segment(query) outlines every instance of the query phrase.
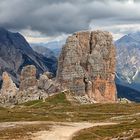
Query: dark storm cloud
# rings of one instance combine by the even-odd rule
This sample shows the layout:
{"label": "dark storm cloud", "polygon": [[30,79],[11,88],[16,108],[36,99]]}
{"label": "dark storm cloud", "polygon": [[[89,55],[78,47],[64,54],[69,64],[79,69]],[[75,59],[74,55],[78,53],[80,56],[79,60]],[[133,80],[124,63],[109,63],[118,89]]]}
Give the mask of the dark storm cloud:
{"label": "dark storm cloud", "polygon": [[[106,25],[118,24],[123,23],[121,24],[132,23],[138,23],[140,18],[140,12],[139,8],[140,4],[138,3],[136,5],[132,5],[131,1],[128,3],[128,0],[0,0],[0,26],[10,29],[19,30],[21,30],[29,28],[34,31],[38,31],[42,33],[46,34],[50,36],[58,35],[62,33],[67,34],[74,32],[79,30],[88,29],[92,21],[95,26],[99,25],[101,26],[105,24]],[[138,0],[133,1],[138,2]]]}

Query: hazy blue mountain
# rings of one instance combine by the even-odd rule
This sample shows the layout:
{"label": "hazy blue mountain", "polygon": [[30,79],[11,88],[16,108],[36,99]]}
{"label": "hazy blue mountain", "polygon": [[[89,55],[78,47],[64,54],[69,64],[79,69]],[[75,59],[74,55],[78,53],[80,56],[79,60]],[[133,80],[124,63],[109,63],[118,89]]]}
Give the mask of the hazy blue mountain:
{"label": "hazy blue mountain", "polygon": [[115,42],[117,53],[117,67],[116,71],[119,79],[121,79],[124,84],[125,84],[129,87],[133,88],[140,91],[140,32],[134,32],[124,36]]}
{"label": "hazy blue mountain", "polygon": [[55,59],[56,61],[55,53],[51,50],[50,49],[43,46],[33,46],[35,45],[31,46],[34,51],[40,54],[41,54],[47,58]]}
{"label": "hazy blue mountain", "polygon": [[119,99],[120,98],[125,98],[131,101],[136,102],[140,102],[140,92],[136,90],[126,86],[118,84],[116,84],[117,90],[118,95],[117,93]]}
{"label": "hazy blue mountain", "polygon": [[116,79],[117,94],[119,98],[126,98],[131,101],[138,102],[140,102],[140,88],[139,90],[140,84],[136,84],[134,83],[130,84],[126,82],[125,83],[122,79],[121,80],[118,76],[117,74],[115,81]]}
{"label": "hazy blue mountain", "polygon": [[0,77],[4,71],[7,71],[12,77],[14,81],[18,83],[19,74],[20,74],[22,68],[27,65],[31,65],[32,64],[36,66],[38,74],[41,73],[43,73],[45,71],[50,71],[54,73],[56,72],[56,68],[54,64],[57,62],[53,60],[54,59],[44,57],[44,56],[34,51],[33,50],[25,39],[21,34],[17,33],[13,33],[2,28],[0,28]]}
{"label": "hazy blue mountain", "polygon": [[53,52],[55,56],[55,57],[59,57],[59,56],[61,52],[61,50],[64,44],[65,44],[65,40],[60,40],[62,41],[53,41],[46,43],[31,43],[31,46],[42,46],[47,48],[51,50],[52,52],[53,50]]}
{"label": "hazy blue mountain", "polygon": [[[116,79],[116,84],[118,95],[119,97],[126,98],[132,101],[140,102],[140,61],[140,32],[136,32],[124,36],[115,42],[117,53],[117,60]],[[53,54],[57,57],[58,57],[61,51],[61,49],[64,43],[64,40],[63,42],[53,41],[55,42],[51,42],[42,44],[39,45],[45,46],[45,48],[48,48],[54,52]],[[42,51],[41,54],[43,54]],[[36,45],[35,43],[34,45]],[[44,48],[42,49],[44,50]]]}

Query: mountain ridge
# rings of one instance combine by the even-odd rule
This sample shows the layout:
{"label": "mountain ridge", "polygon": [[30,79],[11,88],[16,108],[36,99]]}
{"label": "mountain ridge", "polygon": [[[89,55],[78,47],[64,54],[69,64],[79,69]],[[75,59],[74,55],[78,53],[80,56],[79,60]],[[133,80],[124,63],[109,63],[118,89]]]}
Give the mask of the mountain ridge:
{"label": "mountain ridge", "polygon": [[140,37],[140,32],[138,31],[139,32],[134,32],[124,36],[120,38],[120,39],[115,42],[117,53],[117,70],[116,70],[122,80],[130,85],[130,84],[135,83],[140,83],[139,77],[140,69]]}
{"label": "mountain ridge", "polygon": [[[35,65],[37,69],[38,74],[42,73],[46,71],[51,71],[49,72],[55,73],[57,68],[52,66],[57,62],[49,58],[44,57],[43,55],[39,54],[32,49],[29,44],[23,36],[19,33],[13,33],[3,28],[0,28],[0,75],[2,75],[3,72],[6,71],[10,74],[15,83],[19,84],[19,75],[21,71],[22,68],[27,65]],[[0,78],[1,80],[1,77]]]}

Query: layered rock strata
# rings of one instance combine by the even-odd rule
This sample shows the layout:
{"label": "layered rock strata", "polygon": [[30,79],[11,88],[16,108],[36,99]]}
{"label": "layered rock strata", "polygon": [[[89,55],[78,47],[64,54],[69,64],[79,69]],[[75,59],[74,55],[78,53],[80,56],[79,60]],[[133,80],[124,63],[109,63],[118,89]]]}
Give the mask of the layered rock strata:
{"label": "layered rock strata", "polygon": [[88,97],[96,102],[116,102],[116,89],[114,80],[115,76],[115,66],[116,62],[115,57],[115,48],[113,44],[113,40],[111,35],[109,32],[101,31],[82,31],[84,32],[79,32],[75,33],[67,38],[66,43],[62,49],[62,51],[59,58],[57,76],[57,81],[62,85],[60,86],[69,89],[76,95],[81,96],[88,95]]}

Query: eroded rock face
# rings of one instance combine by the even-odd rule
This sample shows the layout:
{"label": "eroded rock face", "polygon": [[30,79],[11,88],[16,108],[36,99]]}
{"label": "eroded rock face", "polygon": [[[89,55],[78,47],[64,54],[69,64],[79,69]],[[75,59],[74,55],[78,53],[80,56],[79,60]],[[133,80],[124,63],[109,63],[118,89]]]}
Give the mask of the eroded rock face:
{"label": "eroded rock face", "polygon": [[38,84],[36,76],[36,72],[37,70],[35,66],[33,65],[29,65],[27,66],[26,66],[22,69],[20,79],[20,83],[18,95],[17,94],[16,99],[18,103],[22,103],[33,100],[38,100],[43,98],[47,96],[47,93],[45,93],[38,89]]}
{"label": "eroded rock face", "polygon": [[5,105],[7,106],[25,102],[29,101],[42,99],[44,100],[49,96],[57,93],[61,91],[60,86],[56,81],[55,79],[51,79],[52,77],[52,73],[48,72],[45,72],[42,76],[41,74],[39,79],[36,78],[36,67],[32,65],[27,65],[29,66],[24,67],[21,73],[20,80],[20,85],[19,90],[13,82],[11,78],[8,74],[7,72],[4,72],[2,76],[3,81],[2,86],[2,88],[0,92],[0,105]]}
{"label": "eroded rock face", "polygon": [[38,88],[42,90],[43,90],[49,94],[51,93],[55,93],[60,91],[60,87],[59,83],[58,83],[54,80],[51,79],[51,75],[47,72],[45,72],[45,73],[41,75],[38,81]]}
{"label": "eroded rock face", "polygon": [[16,88],[15,82],[14,84],[11,78],[8,74],[7,72],[3,72],[2,77],[3,82],[1,92],[2,95],[15,95],[17,91],[17,86]]}
{"label": "eroded rock face", "polygon": [[2,74],[5,71],[11,76],[14,82],[19,85],[20,80],[19,79],[20,74],[23,67],[28,65],[29,64],[35,65],[37,69],[37,73],[38,75],[46,71],[50,71],[53,73],[57,72],[56,71],[56,66],[57,62],[56,59],[52,58],[45,57],[41,54],[34,51],[33,50],[30,46],[29,44],[23,36],[19,33],[14,33],[9,31],[5,29],[0,27],[0,85],[1,87],[2,77],[1,78]]}
{"label": "eroded rock face", "polygon": [[49,78],[52,78],[52,74],[49,72],[45,72],[44,74],[40,75],[39,79],[36,78],[36,67],[32,65],[27,65],[29,66],[24,67],[21,73],[20,80],[20,85],[18,95],[16,97],[18,103],[21,103],[33,100],[45,99],[51,94],[58,92],[59,86],[51,79]]}
{"label": "eroded rock face", "polygon": [[36,85],[37,86],[36,71],[36,67],[32,65],[27,65],[29,66],[24,67],[21,72],[20,81],[20,85],[19,89],[20,91],[25,90],[26,90],[33,87],[33,89]]}
{"label": "eroded rock face", "polygon": [[61,85],[61,86],[67,88],[65,89],[69,89],[77,95],[83,95],[87,94],[91,99],[96,101],[97,102],[115,102],[116,100],[116,89],[114,80],[115,74],[115,62],[116,64],[115,55],[115,48],[113,44],[113,40],[111,34],[107,32],[100,31],[96,31],[88,32],[90,31],[87,31],[83,32],[78,32],[67,38],[66,43],[63,48],[59,59],[57,75],[57,80]]}
{"label": "eroded rock face", "polygon": [[15,82],[14,84],[11,78],[8,74],[7,72],[3,72],[2,76],[2,80],[3,80],[1,92],[0,97],[0,103],[15,103],[15,97],[17,93],[18,89],[15,84]]}

